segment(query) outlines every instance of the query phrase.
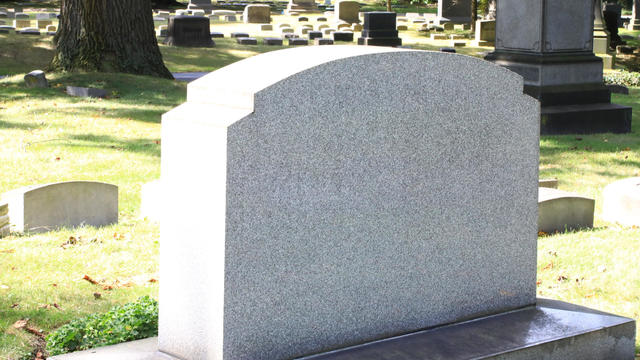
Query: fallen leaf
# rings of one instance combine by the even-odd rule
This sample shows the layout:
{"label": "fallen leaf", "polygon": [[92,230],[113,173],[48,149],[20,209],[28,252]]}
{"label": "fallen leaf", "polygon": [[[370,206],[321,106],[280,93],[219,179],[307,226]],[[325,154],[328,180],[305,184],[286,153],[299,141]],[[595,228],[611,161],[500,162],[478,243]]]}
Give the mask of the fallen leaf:
{"label": "fallen leaf", "polygon": [[542,281],[537,281],[536,284],[538,286],[540,286],[542,283]]}
{"label": "fallen leaf", "polygon": [[606,272],[607,268],[606,270],[606,266],[602,265],[600,265],[599,267],[598,265],[597,271],[600,272]]}
{"label": "fallen leaf", "polygon": [[99,285],[99,283],[87,275],[84,275],[83,279],[95,285]]}
{"label": "fallen leaf", "polygon": [[51,304],[53,305],[53,307],[59,310],[62,310],[60,306],[56,303]]}
{"label": "fallen leaf", "polygon": [[7,253],[5,254],[15,253],[15,250],[13,249],[8,249],[4,250],[0,250],[0,253]]}
{"label": "fallen leaf", "polygon": [[101,293],[96,292],[93,294],[95,299],[100,299],[101,297]]}
{"label": "fallen leaf", "polygon": [[26,326],[25,329],[28,332],[39,337],[44,338],[44,336],[42,332],[41,331],[29,326]]}
{"label": "fallen leaf", "polygon": [[546,266],[542,268],[542,270],[546,270],[553,269],[554,267],[554,266],[553,262],[550,262],[550,263],[546,265]]}
{"label": "fallen leaf", "polygon": [[566,276],[562,275],[560,275],[557,279],[557,281],[564,281],[568,279]]}
{"label": "fallen leaf", "polygon": [[152,278],[148,280],[148,282],[153,283],[159,282],[158,281],[158,280],[154,278]]}
{"label": "fallen leaf", "polygon": [[16,321],[13,325],[14,328],[19,329],[24,328],[27,324],[29,319],[23,319]]}
{"label": "fallen leaf", "polygon": [[51,307],[51,305],[49,304],[42,304],[38,306],[38,308],[43,309],[50,309]]}
{"label": "fallen leaf", "polygon": [[60,157],[56,157],[55,160],[58,161],[61,159]]}
{"label": "fallen leaf", "polygon": [[9,307],[13,309],[18,307],[21,306],[17,303],[15,303],[11,305],[11,306]]}

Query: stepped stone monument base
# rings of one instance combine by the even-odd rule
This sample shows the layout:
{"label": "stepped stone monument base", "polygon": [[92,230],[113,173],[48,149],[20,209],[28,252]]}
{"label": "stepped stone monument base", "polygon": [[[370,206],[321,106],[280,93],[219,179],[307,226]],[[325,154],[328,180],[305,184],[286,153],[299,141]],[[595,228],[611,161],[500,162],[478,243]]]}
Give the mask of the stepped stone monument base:
{"label": "stepped stone monument base", "polygon": [[[543,0],[520,1],[514,0],[505,0],[497,3],[498,11],[501,15],[496,24],[496,50],[484,58],[505,67],[521,75],[524,80],[524,92],[540,101],[542,105],[540,134],[585,134],[609,132],[624,133],[631,131],[631,107],[612,104],[610,92],[603,84],[603,60],[593,54],[594,37],[593,24],[594,5],[592,0],[573,0],[569,1]],[[531,15],[524,18],[518,15],[523,13]]]}
{"label": "stepped stone monument base", "polygon": [[[634,346],[635,322],[630,319],[554,300],[538,299],[537,305],[506,313],[421,331],[335,351],[302,358],[306,360],[378,360],[394,358],[423,360],[436,359],[460,360],[465,359],[536,359],[559,360],[634,359]],[[49,360],[110,360],[116,358],[122,360],[180,360],[158,351],[157,337],[53,357]]]}

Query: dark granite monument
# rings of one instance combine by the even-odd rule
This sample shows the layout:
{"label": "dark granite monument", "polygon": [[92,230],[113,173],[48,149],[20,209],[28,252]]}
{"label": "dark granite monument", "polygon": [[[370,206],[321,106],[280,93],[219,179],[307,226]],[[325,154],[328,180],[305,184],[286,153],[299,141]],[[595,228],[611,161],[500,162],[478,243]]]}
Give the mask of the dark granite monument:
{"label": "dark granite monument", "polygon": [[593,54],[593,0],[529,0],[525,1],[511,0],[502,0],[497,2],[496,37],[496,49],[485,58],[520,74],[524,79],[524,92],[541,102],[541,134],[600,133],[609,132],[624,133],[631,131],[631,108],[611,103],[610,91],[603,83],[603,60]]}
{"label": "dark granite monument", "polygon": [[398,36],[398,32],[396,29],[396,12],[368,12],[364,14],[364,23],[362,33],[362,37],[358,38],[358,45],[389,46],[395,47],[402,45],[402,40]]}
{"label": "dark granite monument", "polygon": [[209,19],[205,17],[185,16],[174,16],[169,19],[168,34],[164,42],[166,45],[190,47],[210,47],[215,45],[214,41],[211,39],[210,30],[210,24]]}

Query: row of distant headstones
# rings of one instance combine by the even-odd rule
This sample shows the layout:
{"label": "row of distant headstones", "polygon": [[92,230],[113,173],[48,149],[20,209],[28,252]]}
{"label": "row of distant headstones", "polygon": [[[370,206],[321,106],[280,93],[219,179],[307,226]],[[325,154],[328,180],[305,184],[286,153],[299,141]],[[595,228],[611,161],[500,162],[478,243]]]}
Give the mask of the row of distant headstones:
{"label": "row of distant headstones", "polygon": [[[5,193],[0,201],[0,237],[8,235],[10,230],[20,232],[41,232],[64,227],[75,227],[83,225],[100,226],[118,223],[118,189],[115,185],[97,182],[83,181],[72,181],[42,185],[25,187]],[[570,229],[588,228],[593,226],[595,200],[575,194],[557,190],[557,180],[540,180],[538,230],[548,233]],[[629,206],[631,197],[639,195],[640,187],[626,179],[609,185],[603,192],[604,202],[603,207],[605,219],[627,225],[640,225],[640,205]],[[160,181],[154,181],[142,186],[141,216],[154,221],[160,221],[163,197]]]}

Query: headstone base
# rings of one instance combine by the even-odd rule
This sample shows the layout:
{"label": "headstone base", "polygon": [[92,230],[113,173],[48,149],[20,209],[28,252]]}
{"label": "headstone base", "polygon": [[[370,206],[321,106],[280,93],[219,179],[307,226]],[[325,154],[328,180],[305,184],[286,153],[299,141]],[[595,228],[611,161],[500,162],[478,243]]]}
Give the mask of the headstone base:
{"label": "headstone base", "polygon": [[[303,358],[305,360],[353,360],[366,359],[370,360],[395,359],[447,359],[451,360],[466,359],[533,359],[544,358],[550,360],[579,359],[583,360],[610,359],[633,360],[635,345],[635,321],[630,319],[554,300],[538,299],[537,305],[519,310],[427,330]],[[98,360],[115,358],[130,360],[178,360],[157,350],[157,338],[136,341],[52,357],[51,360]]]}
{"label": "headstone base", "polygon": [[402,38],[379,38],[363,37],[359,37],[358,40],[358,45],[382,46],[396,47],[402,45]]}
{"label": "headstone base", "polygon": [[626,133],[631,131],[631,108],[611,103],[611,92],[602,82],[602,75],[603,60],[592,53],[577,53],[545,55],[504,51],[497,50],[487,55],[485,59],[507,68],[523,76],[524,82],[524,92],[540,101],[541,105],[541,125],[540,130],[542,135],[567,134],[588,134],[612,132],[617,133]]}
{"label": "headstone base", "polygon": [[612,132],[613,133],[627,133],[631,131],[631,123],[632,111],[631,107],[608,103],[598,103],[594,104],[581,104],[571,105],[545,106],[541,107],[541,135],[572,134],[591,134]]}

